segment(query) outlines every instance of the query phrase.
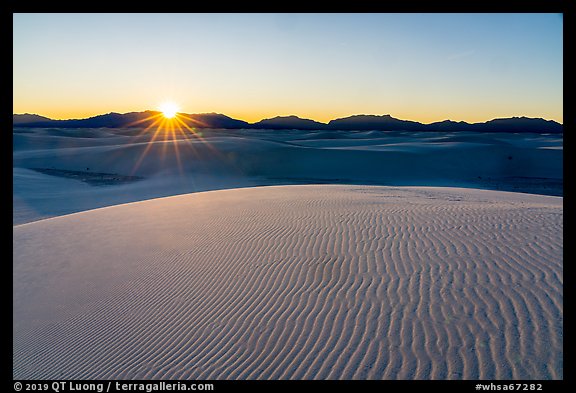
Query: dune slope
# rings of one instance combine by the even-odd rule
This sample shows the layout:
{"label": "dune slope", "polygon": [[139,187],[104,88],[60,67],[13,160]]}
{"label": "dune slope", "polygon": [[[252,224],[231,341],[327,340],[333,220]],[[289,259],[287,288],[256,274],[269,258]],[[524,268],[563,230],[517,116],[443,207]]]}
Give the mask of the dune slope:
{"label": "dune slope", "polygon": [[14,226],[13,293],[13,377],[17,379],[185,379],[563,379],[563,338],[562,198],[470,189],[444,188],[323,185],[266,187],[204,192],[114,206]]}

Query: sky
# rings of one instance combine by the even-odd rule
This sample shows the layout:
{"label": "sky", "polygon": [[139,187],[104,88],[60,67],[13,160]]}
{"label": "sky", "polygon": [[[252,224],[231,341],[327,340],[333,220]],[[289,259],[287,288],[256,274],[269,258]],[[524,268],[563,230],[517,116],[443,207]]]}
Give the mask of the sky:
{"label": "sky", "polygon": [[397,118],[427,123],[449,119],[457,121],[481,122],[497,118],[517,116],[539,117],[563,123],[563,19],[561,14],[506,13],[392,14],[383,13],[269,14],[96,14],[49,14],[15,13],[13,17],[13,113],[34,113],[56,119],[83,118],[111,112],[122,113],[158,109],[164,102],[174,102],[183,113],[219,113],[250,122],[272,117],[292,115],[323,122],[356,114],[390,115]]}

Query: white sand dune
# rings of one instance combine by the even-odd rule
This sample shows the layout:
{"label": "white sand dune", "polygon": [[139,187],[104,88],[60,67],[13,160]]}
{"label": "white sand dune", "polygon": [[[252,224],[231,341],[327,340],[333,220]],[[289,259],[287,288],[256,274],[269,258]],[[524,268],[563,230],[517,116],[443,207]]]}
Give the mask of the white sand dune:
{"label": "white sand dune", "polygon": [[13,226],[13,378],[18,379],[141,379],[563,379],[563,267],[563,210],[561,197],[455,188],[357,186],[345,185],[295,185],[203,192],[114,206]]}
{"label": "white sand dune", "polygon": [[[562,195],[563,140],[558,135],[355,131],[243,130],[201,130],[199,135],[170,135],[131,129],[14,129],[13,137],[13,378],[18,379],[136,379],[563,379],[562,228],[562,197],[535,194]],[[476,188],[512,190],[520,193],[480,190]],[[286,184],[340,183],[336,185],[290,185]]]}
{"label": "white sand dune", "polygon": [[[455,132],[451,133],[426,132],[260,130],[200,130],[201,138],[190,134],[172,136],[162,132],[154,138],[154,129],[146,132],[136,129],[16,129],[13,134],[13,173],[14,225],[99,207],[192,192],[261,185],[315,184],[319,183],[466,187],[556,195],[562,195],[563,163],[563,139],[557,135]],[[97,187],[69,178],[58,179],[43,172],[35,172],[35,168],[85,172],[88,176],[96,172],[141,177],[140,181],[105,187]]]}

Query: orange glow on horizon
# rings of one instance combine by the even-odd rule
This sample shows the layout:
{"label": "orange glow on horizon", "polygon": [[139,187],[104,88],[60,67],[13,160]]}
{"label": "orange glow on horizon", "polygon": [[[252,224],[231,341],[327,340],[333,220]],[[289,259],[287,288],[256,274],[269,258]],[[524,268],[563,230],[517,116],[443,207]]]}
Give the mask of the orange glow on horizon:
{"label": "orange glow on horizon", "polygon": [[[562,113],[537,113],[533,111],[524,111],[520,110],[510,111],[492,111],[487,108],[483,110],[478,109],[472,113],[463,113],[459,111],[426,110],[418,111],[418,109],[407,111],[400,110],[378,111],[364,110],[360,111],[353,108],[349,110],[339,110],[328,113],[324,111],[288,111],[284,110],[276,112],[269,110],[258,112],[251,110],[244,111],[236,110],[209,110],[205,109],[181,111],[174,103],[174,108],[164,111],[162,105],[155,110],[160,112],[165,119],[170,119],[166,114],[172,114],[171,120],[177,117],[183,118],[186,113],[190,114],[215,112],[250,123],[255,123],[262,120],[276,117],[294,115],[304,119],[308,119],[323,123],[327,123],[331,120],[362,114],[371,115],[389,115],[397,119],[415,121],[425,124],[446,120],[459,121],[470,123],[484,122],[499,118],[506,118],[523,116],[551,120],[563,124],[563,118]],[[124,108],[120,110],[110,110],[109,108],[98,111],[80,111],[69,110],[65,112],[56,110],[38,110],[30,109],[20,110],[15,107],[12,113],[17,114],[31,113],[57,120],[84,119],[113,112],[117,113],[144,112],[146,109],[132,108]]]}

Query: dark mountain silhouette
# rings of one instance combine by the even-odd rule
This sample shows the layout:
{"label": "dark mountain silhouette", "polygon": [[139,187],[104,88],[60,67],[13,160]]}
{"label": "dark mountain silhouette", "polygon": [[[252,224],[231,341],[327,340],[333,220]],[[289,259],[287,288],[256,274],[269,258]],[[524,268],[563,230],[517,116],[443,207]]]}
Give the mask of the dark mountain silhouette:
{"label": "dark mountain silhouette", "polygon": [[491,132],[518,132],[549,133],[563,133],[563,125],[554,121],[538,118],[516,117],[506,118],[496,119],[481,123],[456,122],[449,120],[433,123],[426,125],[427,130],[432,131],[468,131]]}
{"label": "dark mountain silhouette", "polygon": [[[289,116],[282,116],[251,123],[231,118],[225,115],[216,113],[188,114],[179,113],[176,118],[190,128],[213,128],[236,129],[244,128],[263,129],[294,129],[317,130],[369,130],[392,131],[467,131],[492,132],[563,133],[563,125],[551,120],[547,120],[539,118],[517,117],[496,119],[481,123],[456,122],[448,120],[427,124],[406,120],[397,119],[389,115],[358,115],[332,120],[326,124],[307,119],[303,119],[293,115]],[[145,127],[154,126],[164,120],[161,113],[157,111],[146,111],[121,114],[114,112],[85,119],[53,120],[42,116],[30,114],[13,114],[13,123],[19,127],[81,128],[98,128]]]}
{"label": "dark mountain silhouette", "polygon": [[394,118],[389,115],[378,116],[372,115],[357,115],[330,121],[327,126],[328,129],[353,130],[409,131],[467,131],[490,132],[560,133],[563,133],[563,125],[554,121],[539,118],[517,117],[496,119],[481,123],[468,123],[463,121],[457,122],[449,120],[427,124],[412,121],[402,120]]}
{"label": "dark mountain silhouette", "polygon": [[250,128],[267,129],[292,129],[315,130],[319,130],[327,128],[325,123],[317,122],[313,120],[300,118],[294,115],[288,116],[280,116],[269,119],[264,119],[258,122],[251,124]]}
{"label": "dark mountain silhouette", "polygon": [[484,123],[476,123],[472,124],[472,130],[475,131],[503,132],[528,132],[563,133],[563,126],[555,121],[547,120],[539,118],[517,117],[505,118],[491,120]]}
{"label": "dark mountain silhouette", "polygon": [[106,127],[111,128],[126,127],[136,123],[145,124],[144,118],[145,119],[158,112],[147,111],[145,112],[134,112],[122,114],[113,112],[84,119],[54,120],[45,118],[45,120],[37,120],[29,123],[23,122],[18,123],[18,126],[25,127],[44,127],[67,128],[95,128]]}
{"label": "dark mountain silhouette", "polygon": [[424,128],[422,123],[394,118],[389,115],[384,115],[380,116],[376,115],[356,115],[348,117],[332,120],[328,123],[328,129],[349,130],[379,130],[383,131],[404,130],[410,131],[423,130]]}
{"label": "dark mountain silhouette", "polygon": [[46,117],[35,114],[30,114],[26,113],[24,114],[14,114],[13,117],[13,124],[31,123],[44,121],[48,121],[52,120]]}
{"label": "dark mountain silhouette", "polygon": [[472,125],[469,123],[463,121],[457,122],[450,120],[443,120],[445,121],[436,122],[426,125],[427,131],[468,131],[472,130]]}
{"label": "dark mountain silhouette", "polygon": [[230,129],[251,128],[250,123],[240,120],[234,119],[222,114],[212,113],[205,113],[203,114],[179,114],[178,118],[190,127],[201,128],[223,128]]}
{"label": "dark mountain silhouette", "polygon": [[[142,112],[133,112],[122,114],[113,112],[84,119],[56,120],[47,119],[30,122],[20,122],[17,126],[24,127],[44,127],[67,128],[111,128],[134,127],[147,127],[159,124],[163,119],[161,112],[155,111],[146,111]],[[178,119],[189,127],[200,128],[244,128],[250,126],[247,122],[230,118],[230,117],[220,114],[212,113],[204,114],[178,114]]]}

